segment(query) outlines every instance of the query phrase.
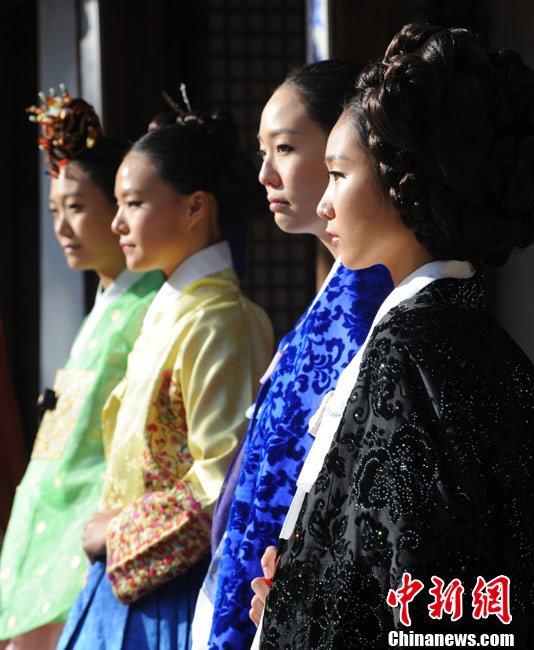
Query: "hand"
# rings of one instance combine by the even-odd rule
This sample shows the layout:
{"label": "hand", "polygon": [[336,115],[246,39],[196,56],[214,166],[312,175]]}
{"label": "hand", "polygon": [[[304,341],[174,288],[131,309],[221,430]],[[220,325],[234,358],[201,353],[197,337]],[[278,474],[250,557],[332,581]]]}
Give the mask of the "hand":
{"label": "hand", "polygon": [[251,582],[251,586],[255,594],[251,602],[251,608],[248,615],[258,628],[261,619],[268,593],[269,593],[278,562],[276,558],[277,550],[276,546],[269,546],[266,550],[261,560],[261,565],[264,573],[264,577],[257,577]]}
{"label": "hand", "polygon": [[110,509],[95,513],[91,518],[84,526],[84,531],[82,540],[83,544],[83,549],[92,564],[95,559],[106,554],[106,537],[109,524],[112,518],[121,512],[122,508]]}

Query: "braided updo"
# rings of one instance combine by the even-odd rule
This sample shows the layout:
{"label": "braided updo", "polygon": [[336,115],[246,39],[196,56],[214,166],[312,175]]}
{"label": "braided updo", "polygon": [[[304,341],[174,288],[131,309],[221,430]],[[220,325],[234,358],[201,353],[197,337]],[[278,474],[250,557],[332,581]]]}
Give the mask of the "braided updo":
{"label": "braided updo", "polygon": [[347,112],[357,129],[361,143],[371,156],[379,182],[408,227],[435,258],[468,260],[480,266],[498,266],[504,264],[514,248],[528,246],[534,239],[534,74],[516,53],[509,51],[486,51],[470,31],[457,28],[451,29],[425,25],[406,25],[393,39],[382,61],[372,64],[359,78],[357,95],[348,105]]}
{"label": "braided updo", "polygon": [[147,155],[155,166],[160,177],[167,182],[179,193],[188,194],[201,190],[212,193],[217,201],[219,224],[225,230],[230,230],[255,214],[264,212],[265,200],[254,166],[245,154],[238,149],[239,133],[231,114],[225,110],[211,114],[198,112],[179,114],[174,124],[165,124],[145,134],[132,147],[130,151]]}

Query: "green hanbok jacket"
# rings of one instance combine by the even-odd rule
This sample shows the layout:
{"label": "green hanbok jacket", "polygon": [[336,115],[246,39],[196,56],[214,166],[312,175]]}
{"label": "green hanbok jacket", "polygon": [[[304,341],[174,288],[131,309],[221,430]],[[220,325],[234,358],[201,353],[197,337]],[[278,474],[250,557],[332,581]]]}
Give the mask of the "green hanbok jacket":
{"label": "green hanbok jacket", "polygon": [[6,639],[49,623],[65,621],[69,611],[85,581],[87,572],[87,559],[82,549],[83,525],[98,508],[105,467],[101,422],[102,409],[109,394],[125,373],[128,355],[139,333],[146,310],[164,280],[163,274],[158,271],[141,275],[125,270],[105,292],[99,292],[93,309],[84,321],[74,343],[66,367],[57,371],[54,387],[58,399],[55,409],[46,411],[36,438],[30,463],[17,491],[0,559],[0,639]]}

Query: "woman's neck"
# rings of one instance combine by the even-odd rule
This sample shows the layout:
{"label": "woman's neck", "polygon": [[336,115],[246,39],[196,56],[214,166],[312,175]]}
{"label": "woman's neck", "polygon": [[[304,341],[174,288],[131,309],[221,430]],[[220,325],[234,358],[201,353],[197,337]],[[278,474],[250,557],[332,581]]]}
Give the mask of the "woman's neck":
{"label": "woman's neck", "polygon": [[108,288],[115,280],[125,268],[126,265],[124,260],[111,265],[104,269],[94,269],[97,275],[104,290]]}
{"label": "woman's neck", "polygon": [[399,255],[392,264],[388,264],[387,267],[391,275],[395,288],[407,277],[419,268],[435,259],[425,248],[420,245],[417,247],[413,247],[409,254],[403,255]]}

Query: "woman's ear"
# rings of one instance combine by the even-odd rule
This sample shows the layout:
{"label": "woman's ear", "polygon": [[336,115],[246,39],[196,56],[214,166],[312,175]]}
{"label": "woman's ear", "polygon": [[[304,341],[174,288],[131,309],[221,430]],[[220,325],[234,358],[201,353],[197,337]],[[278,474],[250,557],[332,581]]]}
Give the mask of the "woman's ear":
{"label": "woman's ear", "polygon": [[204,191],[199,190],[188,196],[187,203],[187,223],[190,230],[195,228],[206,216],[208,212],[210,204],[208,194]]}

